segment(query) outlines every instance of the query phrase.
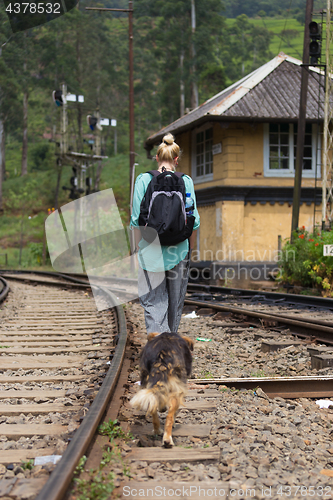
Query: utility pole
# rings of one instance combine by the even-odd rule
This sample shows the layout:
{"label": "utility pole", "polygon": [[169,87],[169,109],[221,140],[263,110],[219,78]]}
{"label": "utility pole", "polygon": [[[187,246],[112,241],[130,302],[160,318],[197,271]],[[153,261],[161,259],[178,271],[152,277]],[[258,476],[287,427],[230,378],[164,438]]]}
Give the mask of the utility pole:
{"label": "utility pole", "polygon": [[65,155],[67,153],[68,149],[68,125],[67,106],[67,102],[66,98],[67,94],[67,87],[65,83],[63,83],[62,86],[62,97],[63,103],[62,107],[61,128],[61,144],[60,149],[61,155]]}
{"label": "utility pole", "polygon": [[[21,172],[22,176],[28,174],[28,86],[27,81],[23,90],[23,134],[22,149]],[[27,57],[26,55],[23,66],[24,74],[27,70]],[[26,32],[25,35],[26,37]]]}
{"label": "utility pole", "polygon": [[196,54],[194,42],[194,36],[196,28],[196,19],[195,4],[195,0],[191,0],[191,26],[192,30],[191,51],[191,59],[192,57],[191,72],[192,77],[191,86],[191,108],[193,109],[197,108],[199,104],[198,93],[198,89],[196,79],[196,71],[195,60]]}
{"label": "utility pole", "polygon": [[323,162],[322,185],[322,227],[323,231],[328,221],[330,226],[332,222],[333,204],[333,187],[332,183],[333,179],[332,172],[332,162],[333,132],[332,128],[333,110],[331,102],[333,91],[333,82],[332,78],[333,68],[333,56],[330,52],[333,42],[333,33],[331,21],[332,9],[332,0],[327,0],[326,21],[326,56],[325,87],[324,129],[323,132]]}
{"label": "utility pole", "polygon": [[180,117],[182,117],[185,113],[185,88],[183,78],[184,57],[184,51],[182,48],[180,58]]}
{"label": "utility pole", "polygon": [[[3,121],[1,115],[0,117],[0,215],[2,215],[3,211],[3,198],[2,193],[3,175],[3,171],[2,146],[2,137],[4,132],[3,125]],[[0,105],[1,107],[1,102]]]}
{"label": "utility pole", "polygon": [[[108,8],[90,7],[86,7],[85,10],[90,10],[110,12],[116,11],[117,12],[128,12],[129,28],[129,113],[130,137],[129,172],[129,194],[130,192],[132,183],[132,172],[135,161],[135,156],[134,125],[134,94],[133,71],[133,4],[132,0],[129,0],[129,9]],[[129,206],[130,204],[130,194],[129,195]]]}
{"label": "utility pole", "polygon": [[[3,187],[2,189],[3,181],[3,173],[4,163],[2,155],[3,155],[3,150],[2,146],[4,130],[3,124],[2,113],[2,104],[1,87],[0,90],[0,216],[3,212],[3,197],[2,193]],[[0,58],[2,55],[2,48],[0,45]]]}
{"label": "utility pole", "polygon": [[306,120],[307,94],[308,84],[309,45],[310,41],[309,30],[309,25],[311,21],[313,6],[313,0],[307,0],[306,5],[303,53],[303,64],[301,68],[301,87],[299,112],[297,138],[296,160],[294,186],[292,218],[291,235],[291,241],[293,237],[293,233],[299,226],[299,216],[301,193],[302,174],[304,151],[304,144]]}
{"label": "utility pole", "polygon": [[95,115],[97,119],[97,123],[95,131],[96,131],[95,140],[95,146],[94,144],[95,154],[97,155],[101,155],[101,128],[99,124],[100,122],[100,112],[99,108],[97,108],[95,114]]}
{"label": "utility pole", "polygon": [[132,0],[129,0],[129,104],[130,126],[130,156],[129,189],[131,192],[132,178],[134,168],[135,158],[134,130],[134,92],[133,69],[133,4]]}
{"label": "utility pole", "polygon": [[[101,155],[101,132],[99,122],[100,124],[100,111],[98,107],[95,113],[95,114],[95,115],[97,119],[97,123],[95,131],[95,138],[94,151],[95,155]],[[99,187],[99,185],[102,169],[102,161],[98,160],[94,189],[97,191]]]}

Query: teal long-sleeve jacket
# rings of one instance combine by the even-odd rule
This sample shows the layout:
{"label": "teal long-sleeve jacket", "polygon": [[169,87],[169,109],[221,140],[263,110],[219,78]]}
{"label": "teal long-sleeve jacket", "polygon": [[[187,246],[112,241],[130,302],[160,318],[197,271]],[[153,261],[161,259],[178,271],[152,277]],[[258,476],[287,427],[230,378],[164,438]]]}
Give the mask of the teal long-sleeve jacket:
{"label": "teal long-sleeve jacket", "polygon": [[[143,238],[139,243],[139,252],[138,256],[140,267],[148,271],[157,272],[166,271],[172,269],[181,261],[185,259],[188,253],[189,247],[188,239],[175,245],[167,246],[161,246],[149,244]],[[153,176],[149,173],[139,174],[136,181],[133,198],[133,206],[131,218],[131,227],[138,227],[138,223],[140,211],[140,205],[149,184]],[[191,196],[194,201],[194,218],[195,216],[194,231],[200,226],[200,217],[197,208],[193,182],[189,176],[185,175],[183,177],[185,185],[186,193],[191,193]]]}

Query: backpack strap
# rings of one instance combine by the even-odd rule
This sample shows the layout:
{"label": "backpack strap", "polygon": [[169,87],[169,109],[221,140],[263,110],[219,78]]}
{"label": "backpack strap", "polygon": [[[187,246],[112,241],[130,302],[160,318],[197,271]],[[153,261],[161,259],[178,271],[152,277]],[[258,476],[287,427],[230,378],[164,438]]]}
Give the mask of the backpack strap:
{"label": "backpack strap", "polygon": [[176,171],[172,172],[179,178],[180,178],[184,175],[186,175],[184,173]]}
{"label": "backpack strap", "polygon": [[[158,171],[159,170],[151,170],[147,172],[145,172],[150,174],[155,177],[156,177],[162,173]],[[171,173],[172,173],[178,177],[179,178],[180,178],[184,175],[185,175],[184,173],[176,171],[167,171],[165,172]]]}

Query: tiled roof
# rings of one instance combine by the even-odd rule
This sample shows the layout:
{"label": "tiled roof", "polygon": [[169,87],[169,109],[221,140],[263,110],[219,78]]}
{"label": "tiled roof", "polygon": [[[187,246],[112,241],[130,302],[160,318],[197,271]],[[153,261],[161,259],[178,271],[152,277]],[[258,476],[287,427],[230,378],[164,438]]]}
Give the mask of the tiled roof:
{"label": "tiled roof", "polygon": [[[298,120],[301,77],[301,61],[281,53],[275,58],[213,97],[198,107],[148,138],[145,145],[146,149],[150,149],[154,144],[159,143],[164,135],[169,132],[176,134],[194,127],[206,121],[213,120],[225,121],[238,120],[250,121],[257,120],[261,121],[268,120]],[[324,76],[317,68],[309,67],[307,111],[307,120],[323,120],[324,112]]]}

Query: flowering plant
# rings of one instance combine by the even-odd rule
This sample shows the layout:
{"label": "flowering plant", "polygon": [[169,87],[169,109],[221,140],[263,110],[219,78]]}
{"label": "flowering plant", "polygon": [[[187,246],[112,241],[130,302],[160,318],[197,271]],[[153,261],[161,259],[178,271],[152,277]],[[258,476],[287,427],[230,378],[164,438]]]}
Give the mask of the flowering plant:
{"label": "flowering plant", "polygon": [[310,234],[306,231],[304,225],[294,233],[292,242],[287,241],[283,247],[280,262],[281,273],[279,278],[282,283],[311,288],[326,297],[333,297],[333,257],[323,257],[323,245],[329,244],[333,244],[333,232],[325,232],[319,233],[316,230],[314,234]]}

